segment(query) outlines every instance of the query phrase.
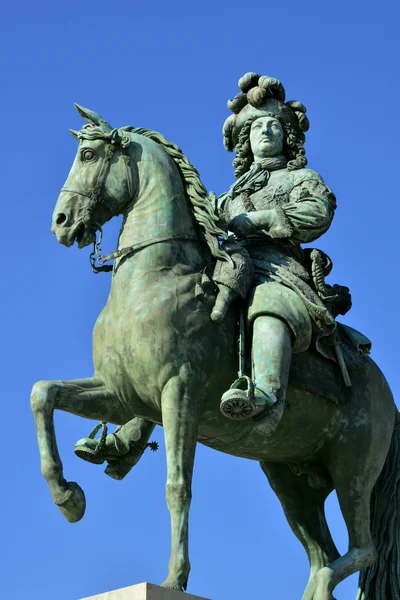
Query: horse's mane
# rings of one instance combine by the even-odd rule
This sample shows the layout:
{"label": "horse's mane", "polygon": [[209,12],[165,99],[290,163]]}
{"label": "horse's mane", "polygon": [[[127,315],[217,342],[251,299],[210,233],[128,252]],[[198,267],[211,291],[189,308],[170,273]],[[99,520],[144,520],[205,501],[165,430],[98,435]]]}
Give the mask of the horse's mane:
{"label": "horse's mane", "polygon": [[217,226],[218,218],[209,199],[207,191],[201,180],[197,169],[192,165],[179,147],[169,141],[161,134],[157,132],[143,128],[130,128],[121,128],[136,134],[149,138],[162,146],[175,162],[182,176],[188,197],[192,205],[194,217],[196,221],[200,226],[206,242],[213,256],[219,259],[225,260],[229,260],[227,253],[220,248],[218,241],[218,236],[226,237],[226,232]]}
{"label": "horse's mane", "polygon": [[[183,179],[188,197],[193,208],[193,213],[195,220],[201,228],[201,232],[213,256],[221,260],[229,261],[230,257],[219,245],[218,236],[225,238],[227,233],[218,226],[218,218],[214,210],[206,189],[201,181],[197,169],[192,165],[179,147],[169,141],[161,134],[157,132],[143,128],[136,128],[130,126],[120,128],[120,132],[128,132],[144,136],[161,145],[177,165]],[[109,139],[112,133],[99,126],[91,124],[84,126],[77,135],[78,139]]]}

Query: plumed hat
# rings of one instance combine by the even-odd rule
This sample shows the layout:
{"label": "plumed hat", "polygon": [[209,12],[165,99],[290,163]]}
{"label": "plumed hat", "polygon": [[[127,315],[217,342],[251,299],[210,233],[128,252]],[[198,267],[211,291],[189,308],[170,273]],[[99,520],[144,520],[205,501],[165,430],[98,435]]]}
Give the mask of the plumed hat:
{"label": "plumed hat", "polygon": [[237,144],[240,131],[250,117],[261,117],[271,113],[280,120],[291,125],[299,139],[304,141],[304,134],[309,128],[309,122],[306,114],[306,108],[302,103],[295,101],[285,102],[285,90],[280,81],[274,78],[250,72],[244,75],[237,83],[241,91],[233,100],[228,100],[228,107],[234,114],[227,118],[223,126],[224,146],[228,151],[232,151]]}

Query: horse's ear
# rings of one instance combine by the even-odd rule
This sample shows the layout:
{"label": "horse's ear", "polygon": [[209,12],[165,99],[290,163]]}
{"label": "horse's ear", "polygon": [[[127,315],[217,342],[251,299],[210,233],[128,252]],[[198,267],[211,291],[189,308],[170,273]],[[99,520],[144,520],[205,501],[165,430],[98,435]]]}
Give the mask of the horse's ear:
{"label": "horse's ear", "polygon": [[79,141],[79,132],[75,130],[69,129],[70,133],[72,134],[75,139]]}
{"label": "horse's ear", "polygon": [[81,106],[75,103],[75,107],[81,116],[88,122],[101,127],[108,130],[112,129],[111,125],[105,120],[97,113]]}

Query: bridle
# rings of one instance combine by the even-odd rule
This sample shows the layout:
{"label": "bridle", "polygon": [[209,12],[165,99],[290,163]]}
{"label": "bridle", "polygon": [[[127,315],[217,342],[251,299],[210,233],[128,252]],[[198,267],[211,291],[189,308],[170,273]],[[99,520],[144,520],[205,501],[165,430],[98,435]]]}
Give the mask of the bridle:
{"label": "bridle", "polygon": [[97,174],[96,180],[92,189],[87,189],[83,184],[80,189],[63,187],[60,192],[76,193],[89,199],[82,218],[83,223],[87,224],[91,219],[94,208],[98,204],[102,204],[106,206],[111,214],[113,214],[111,207],[107,206],[102,197],[102,193],[104,185],[110,169],[115,150],[119,147],[120,152],[125,165],[129,197],[130,199],[132,195],[132,176],[128,165],[129,157],[125,150],[124,137],[120,140],[117,128],[111,131],[109,139],[101,138],[106,142],[105,158],[101,161],[100,168]]}
{"label": "bridle", "polygon": [[[103,188],[111,166],[112,159],[117,148],[120,150],[125,167],[129,199],[131,202],[133,195],[133,186],[132,175],[129,165],[129,155],[125,150],[128,145],[127,138],[123,135],[121,139],[117,128],[111,131],[109,138],[102,138],[106,143],[106,147],[105,156],[102,162],[94,185],[92,189],[88,190],[83,186],[84,191],[72,188],[63,187],[60,192],[76,193],[89,199],[82,218],[83,225],[89,223],[92,218],[92,214],[96,205],[101,204],[105,206],[112,217],[114,214],[112,208],[104,202],[102,195]],[[125,248],[116,250],[103,257],[100,245],[102,241],[102,227],[97,225],[100,237],[93,242],[93,250],[89,256],[89,260],[93,273],[97,274],[100,272],[109,272],[113,270],[113,265],[105,265],[104,263],[127,255],[136,250],[140,250],[155,244],[177,239],[182,240],[188,240],[202,242],[197,236],[183,236],[178,234],[155,238],[152,238]]]}

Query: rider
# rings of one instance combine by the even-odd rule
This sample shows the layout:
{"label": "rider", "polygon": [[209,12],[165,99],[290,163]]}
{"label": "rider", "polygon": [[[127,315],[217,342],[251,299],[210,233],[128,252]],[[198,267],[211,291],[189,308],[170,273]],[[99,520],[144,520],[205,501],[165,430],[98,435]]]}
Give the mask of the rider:
{"label": "rider", "polygon": [[[312,340],[320,351],[324,345],[319,343],[333,332],[335,323],[332,313],[320,299],[311,274],[308,256],[301,247],[301,243],[312,242],[326,232],[331,223],[336,206],[335,196],[315,171],[306,168],[304,141],[309,125],[304,105],[299,102],[285,102],[285,90],[278,80],[248,72],[239,81],[240,92],[228,105],[234,114],[227,119],[223,127],[225,149],[237,152],[233,163],[237,180],[216,202],[216,212],[228,230],[234,233],[239,244],[246,248],[254,267],[254,276],[249,296],[247,318],[252,331],[252,372],[253,394],[249,394],[249,390],[234,386],[222,396],[221,410],[228,418],[241,419],[256,418],[253,426],[266,436],[277,427],[283,412],[292,353],[306,351]],[[129,430],[134,429],[134,420],[109,436],[103,453],[106,460],[116,459],[131,447]],[[142,452],[150,429],[145,427],[145,420],[142,425],[143,432],[138,452]],[[81,440],[78,444],[84,450],[95,445],[95,440]],[[221,298],[231,299],[231,295],[222,293]],[[223,281],[217,283],[224,292]]]}
{"label": "rider", "polygon": [[313,339],[318,340],[334,331],[335,323],[332,314],[321,300],[315,288],[306,255],[299,244],[312,242],[326,232],[331,223],[336,206],[335,196],[316,172],[305,168],[304,133],[309,127],[305,106],[298,102],[285,102],[285,91],[279,80],[248,73],[238,81],[242,91],[228,105],[234,114],[227,119],[223,127],[225,149],[237,152],[233,163],[237,180],[227,193],[218,198],[217,211],[227,228],[243,241],[253,263],[255,273],[248,303],[248,322],[252,330],[252,379],[255,386],[253,400],[247,390],[232,386],[222,397],[221,410],[228,418],[240,419],[259,418],[254,427],[266,435],[275,429],[282,415],[287,386],[292,353],[306,351]]}

